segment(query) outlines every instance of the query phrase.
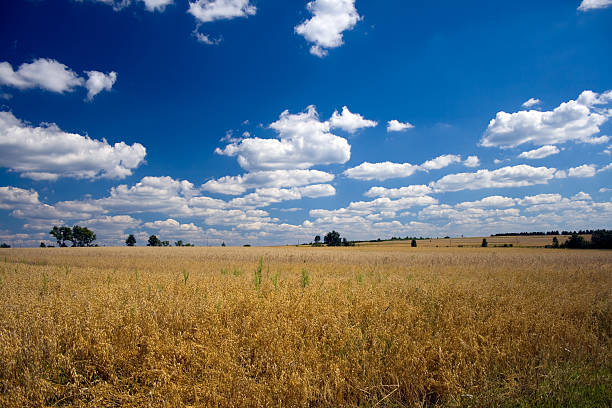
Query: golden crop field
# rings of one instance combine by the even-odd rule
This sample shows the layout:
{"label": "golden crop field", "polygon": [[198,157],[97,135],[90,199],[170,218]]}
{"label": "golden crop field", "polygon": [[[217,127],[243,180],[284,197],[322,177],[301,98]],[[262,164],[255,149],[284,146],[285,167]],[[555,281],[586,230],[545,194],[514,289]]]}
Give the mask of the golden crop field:
{"label": "golden crop field", "polygon": [[350,248],[88,248],[10,249],[0,251],[0,407],[74,406],[79,407],[292,407],[553,406],[609,407],[612,400],[612,251],[510,248],[413,248],[382,245]]}

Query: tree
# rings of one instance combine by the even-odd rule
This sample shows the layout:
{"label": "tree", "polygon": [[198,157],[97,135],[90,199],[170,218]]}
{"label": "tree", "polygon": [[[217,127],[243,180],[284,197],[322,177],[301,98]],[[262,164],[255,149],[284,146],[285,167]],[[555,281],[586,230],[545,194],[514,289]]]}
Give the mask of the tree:
{"label": "tree", "polygon": [[226,246],[225,242],[222,242],[221,246],[223,247],[227,247]]}
{"label": "tree", "polygon": [[553,237],[552,243],[552,247],[555,248],[559,248],[559,242],[557,237],[555,237],[557,236]]}
{"label": "tree", "polygon": [[156,235],[151,235],[148,239],[147,247],[148,246],[162,246],[162,243]]}
{"label": "tree", "polygon": [[46,246],[44,242],[40,242],[40,248],[45,248]]}
{"label": "tree", "polygon": [[593,232],[591,238],[591,247],[598,249],[612,249],[612,231],[608,230],[597,230]]}
{"label": "tree", "polygon": [[135,246],[136,242],[135,236],[132,234],[130,234],[126,240],[125,243],[126,245],[131,247]]}
{"label": "tree", "polygon": [[170,246],[170,242],[166,240],[167,241],[162,241],[162,246],[166,247]]}
{"label": "tree", "polygon": [[332,231],[327,233],[324,238],[324,243],[329,246],[341,246],[342,240],[341,242],[340,234],[334,230]]}
{"label": "tree", "polygon": [[320,235],[316,235],[314,238],[314,240],[315,244],[319,244],[321,240],[321,236]]}
{"label": "tree", "polygon": [[11,248],[11,246],[5,243],[2,243],[0,246],[0,248],[6,248],[4,249],[8,248]]}
{"label": "tree", "polygon": [[85,227],[81,227],[77,225],[75,225],[72,230],[72,236],[73,246],[82,247],[88,247],[93,246],[92,243],[96,240],[96,236],[94,232]]}
{"label": "tree", "polygon": [[417,244],[416,239],[412,239],[411,243],[411,247],[417,247]]}
{"label": "tree", "polygon": [[175,242],[175,246],[180,247],[184,246],[183,245],[183,241],[181,240],[179,240]]}
{"label": "tree", "polygon": [[488,247],[488,243],[486,239],[487,238],[483,238],[481,246],[484,247]]}
{"label": "tree", "polygon": [[64,226],[60,227],[54,226],[49,233],[56,239],[58,246],[62,247],[66,247],[66,241],[73,241],[73,233],[71,228]]}
{"label": "tree", "polygon": [[579,233],[574,232],[571,236],[561,247],[564,248],[577,249],[581,249],[588,248],[588,244],[584,239],[583,237],[578,234]]}

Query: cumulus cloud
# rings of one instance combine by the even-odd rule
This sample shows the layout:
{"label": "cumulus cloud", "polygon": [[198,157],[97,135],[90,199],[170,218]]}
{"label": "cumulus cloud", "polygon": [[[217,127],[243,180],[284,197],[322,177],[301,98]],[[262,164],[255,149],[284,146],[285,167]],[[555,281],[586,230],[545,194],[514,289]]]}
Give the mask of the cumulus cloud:
{"label": "cumulus cloud", "polygon": [[311,54],[321,57],[328,55],[328,49],[339,47],[343,44],[343,32],[352,29],[361,18],[358,13],[355,7],[355,0],[314,0],[307,3],[307,9],[313,14],[312,18],[303,22],[295,27],[295,32],[305,38],[308,42],[313,43],[310,49]]}
{"label": "cumulus cloud", "polygon": [[197,0],[189,3],[188,13],[192,14],[199,22],[206,23],[218,20],[227,20],[242,17],[247,17],[251,15],[255,15],[257,10],[256,7],[250,4],[250,0]]}
{"label": "cumulus cloud", "polygon": [[611,116],[610,111],[599,109],[595,106],[609,103],[612,99],[612,90],[599,94],[589,91],[584,91],[576,101],[572,100],[563,103],[552,111],[540,111],[532,110],[513,113],[498,112],[495,119],[491,120],[485,133],[480,142],[481,146],[508,148],[515,147],[525,143],[530,143],[534,145],[548,145],[564,143],[570,141],[586,143],[605,143],[610,139],[606,136],[595,137],[600,131],[600,127]]}
{"label": "cumulus cloud", "polygon": [[38,193],[33,190],[27,190],[10,186],[0,187],[0,209],[7,210],[11,210],[24,205],[37,205],[39,202]]}
{"label": "cumulus cloud", "polygon": [[528,108],[541,104],[541,99],[531,98],[530,99],[522,104],[523,107]]}
{"label": "cumulus cloud", "polygon": [[145,147],[138,143],[131,145],[121,142],[111,145],[105,140],[100,141],[76,134],[62,131],[56,124],[45,124],[35,127],[21,121],[10,112],[0,112],[0,166],[8,168],[12,171],[20,173],[22,177],[38,180],[55,180],[61,177],[67,177],[81,179],[112,178],[123,178],[132,174],[132,170],[138,167],[144,160],[146,153]]}
{"label": "cumulus cloud", "polygon": [[507,197],[501,196],[490,196],[484,198],[480,200],[469,202],[463,202],[456,205],[455,207],[460,208],[504,208],[511,207],[515,206],[515,199]]}
{"label": "cumulus cloud", "polygon": [[231,200],[228,204],[232,207],[265,207],[271,204],[291,200],[298,200],[305,197],[310,198],[317,198],[335,195],[336,191],[334,187],[328,184],[321,184],[317,185],[312,185],[304,187],[294,187],[289,189],[279,188],[261,188],[250,194]]}
{"label": "cumulus cloud", "polygon": [[394,163],[387,161],[380,163],[373,163],[365,162],[355,167],[346,170],[344,173],[349,178],[360,180],[376,180],[383,181],[392,178],[401,178],[410,176],[420,169],[420,166],[407,163]]}
{"label": "cumulus cloud", "polygon": [[4,62],[0,63],[0,84],[21,89],[39,88],[53,92],[61,93],[73,91],[75,87],[83,86],[83,80],[73,71],[65,65],[54,60],[50,59],[39,58],[30,63],[23,63],[16,72],[9,62]]}
{"label": "cumulus cloud", "polygon": [[372,127],[376,127],[378,123],[375,121],[365,119],[362,115],[353,113],[348,110],[347,106],[344,106],[340,115],[337,110],[334,112],[330,120],[330,124],[332,128],[338,128],[346,131],[353,134],[358,130],[364,128]]}
{"label": "cumulus cloud", "polygon": [[217,45],[221,43],[222,39],[220,38],[214,38],[206,34],[201,33],[196,30],[193,34],[199,43],[200,42],[209,45]]}
{"label": "cumulus cloud", "polygon": [[107,74],[96,71],[85,71],[89,78],[86,80],[80,77],[73,71],[65,65],[55,60],[49,59],[39,58],[30,63],[24,63],[15,71],[10,63],[6,62],[0,63],[0,85],[9,86],[22,90],[36,88],[58,93],[71,92],[77,87],[85,87],[88,91],[87,99],[90,100],[96,95],[103,90],[110,91],[117,78],[116,72],[111,72]]}
{"label": "cumulus cloud", "polygon": [[521,199],[516,200],[521,206],[530,206],[544,204],[550,204],[559,202],[562,200],[562,196],[559,194],[540,194],[532,196],[526,196]]}
{"label": "cumulus cloud", "polygon": [[[151,12],[158,11],[163,12],[166,6],[173,4],[173,0],[91,0],[93,1],[111,6],[112,6],[115,11],[118,11],[131,5],[135,1],[144,3],[145,9]],[[84,0],[75,0],[81,2]]]}
{"label": "cumulus cloud", "polygon": [[545,145],[540,148],[524,152],[523,152],[517,157],[528,159],[541,159],[553,155],[560,153],[560,150],[556,146],[552,145]]}
{"label": "cumulus cloud", "polygon": [[414,128],[414,127],[411,123],[407,122],[401,122],[397,120],[394,119],[387,122],[387,132],[399,132],[410,129]]}
{"label": "cumulus cloud", "polygon": [[587,11],[595,9],[599,9],[608,7],[612,5],[612,0],[583,0],[579,7],[578,6],[578,10],[583,11]]}
{"label": "cumulus cloud", "polygon": [[597,173],[603,172],[608,170],[612,169],[612,163],[609,163],[609,164],[605,166],[598,170],[597,169]]}
{"label": "cumulus cloud", "polygon": [[533,167],[526,165],[511,166],[505,167],[493,171],[485,169],[480,170],[474,173],[462,173],[446,175],[437,181],[430,184],[435,192],[449,192],[465,190],[473,190],[490,188],[524,187],[539,184],[547,184],[554,176],[556,169],[543,167]]}
{"label": "cumulus cloud", "polygon": [[226,176],[216,180],[211,180],[202,185],[202,189],[215,193],[230,195],[240,195],[250,189],[276,187],[274,188],[289,187],[297,187],[312,184],[326,183],[334,179],[334,175],[329,173],[317,170],[275,170],[271,171],[258,171],[236,176]]}
{"label": "cumulus cloud", "polygon": [[92,100],[94,96],[104,90],[110,91],[117,79],[117,73],[113,71],[107,74],[101,72],[95,71],[86,71],[88,78],[85,84],[86,89],[88,90],[87,99]]}
{"label": "cumulus cloud", "polygon": [[446,155],[442,155],[434,159],[424,162],[420,167],[426,170],[436,170],[441,169],[447,167],[452,164],[461,162],[461,157],[457,155],[448,154]]}
{"label": "cumulus cloud", "polygon": [[248,138],[229,144],[223,149],[215,149],[217,154],[237,157],[239,165],[243,168],[250,171],[286,169],[305,169],[317,165],[338,163],[342,164],[350,159],[350,146],[345,139],[330,133],[330,121],[320,122],[315,106],[310,105],[304,113],[290,114],[287,110],[280,114],[279,120],[270,124],[270,128],[278,132],[279,139]]}
{"label": "cumulus cloud", "polygon": [[405,187],[397,188],[374,187],[370,188],[364,195],[368,197],[379,197],[396,198],[413,197],[424,196],[429,194],[433,192],[432,188],[426,185],[413,185]]}
{"label": "cumulus cloud", "polygon": [[476,156],[469,156],[463,161],[464,166],[472,168],[474,167],[478,167],[480,165],[480,161],[478,157]]}
{"label": "cumulus cloud", "polygon": [[373,163],[365,162],[355,167],[346,170],[344,173],[349,178],[361,180],[375,180],[382,181],[393,178],[402,178],[409,177],[417,171],[439,170],[455,163],[462,163],[468,167],[474,167],[479,165],[479,159],[475,156],[470,156],[463,163],[459,155],[446,154],[424,162],[420,165],[415,165],[408,163],[397,163],[389,162]]}
{"label": "cumulus cloud", "polygon": [[593,177],[596,173],[596,166],[594,165],[589,165],[585,164],[577,167],[571,168],[568,171],[568,177],[584,178]]}

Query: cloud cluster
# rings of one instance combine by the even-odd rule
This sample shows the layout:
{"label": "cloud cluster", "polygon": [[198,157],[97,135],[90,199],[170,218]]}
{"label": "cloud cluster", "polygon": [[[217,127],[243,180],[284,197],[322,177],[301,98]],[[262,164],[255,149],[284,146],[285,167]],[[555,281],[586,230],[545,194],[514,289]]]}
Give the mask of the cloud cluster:
{"label": "cloud cluster", "polygon": [[387,122],[387,132],[399,132],[410,129],[414,128],[414,127],[411,123],[407,122],[401,122],[397,120],[394,119]]}
{"label": "cloud cluster", "polygon": [[[158,11],[164,11],[165,7],[169,5],[173,4],[173,0],[135,0],[136,1],[144,3],[145,9],[151,12]],[[93,1],[105,4],[113,7],[114,10],[117,11],[129,6],[133,3],[134,0],[92,0]],[[75,0],[81,2],[84,0]]]}
{"label": "cloud cluster", "polygon": [[312,17],[295,27],[295,32],[305,38],[308,42],[313,43],[310,49],[311,54],[320,57],[325,57],[328,53],[328,49],[339,47],[343,44],[343,32],[352,29],[361,18],[358,13],[355,7],[355,0],[314,0],[307,3],[307,9],[312,13]]}
{"label": "cloud cluster", "polygon": [[56,124],[42,124],[36,128],[18,119],[10,112],[0,112],[0,166],[8,168],[12,171],[20,173],[22,177],[38,180],[55,180],[61,177],[84,179],[111,178],[123,178],[132,174],[132,170],[136,168],[143,162],[146,155],[146,148],[137,142],[130,146],[122,141],[111,145],[105,140],[100,141],[76,134],[62,131]]}
{"label": "cloud cluster", "polygon": [[199,22],[206,23],[218,20],[223,20],[232,19],[240,17],[247,17],[251,15],[255,15],[257,10],[256,7],[250,4],[250,0],[197,0],[189,3],[188,13],[192,14]]}
{"label": "cloud cluster", "polygon": [[39,58],[30,63],[24,63],[15,71],[10,63],[6,62],[0,62],[0,85],[8,86],[23,90],[27,89],[38,88],[57,93],[71,92],[77,87],[84,87],[88,90],[87,99],[92,100],[94,96],[104,90],[110,91],[117,79],[117,72],[111,72],[107,74],[97,71],[85,71],[89,78],[86,80],[79,76],[73,71],[65,65],[55,60],[49,59]]}
{"label": "cloud cluster", "polygon": [[490,188],[524,187],[539,184],[547,184],[550,179],[554,178],[557,169],[544,167],[534,167],[526,165],[519,165],[515,166],[509,166],[494,170],[483,169],[473,173],[465,173],[449,174],[430,184],[435,192],[450,192],[466,190],[474,190]]}
{"label": "cloud cluster", "polygon": [[346,105],[344,106],[340,115],[336,109],[333,114],[329,121],[331,127],[341,129],[353,134],[358,130],[363,128],[376,127],[378,123],[375,121],[365,119],[362,115],[350,112]]}
{"label": "cloud cluster", "polygon": [[211,180],[203,184],[202,188],[207,191],[219,194],[234,195],[240,195],[250,189],[265,188],[298,187],[313,184],[327,183],[334,179],[334,175],[323,171],[315,170],[287,170],[257,171],[235,176],[226,176],[216,180]]}
{"label": "cloud cluster", "polygon": [[546,145],[539,148],[529,151],[523,152],[517,157],[528,159],[540,159],[545,158],[549,156],[558,154],[560,151],[556,146],[552,145]]}
{"label": "cloud cluster", "polygon": [[470,156],[462,162],[461,156],[457,155],[448,154],[439,156],[420,165],[415,165],[408,163],[397,163],[389,162],[373,163],[365,162],[355,167],[346,170],[344,173],[349,178],[360,180],[375,180],[382,181],[393,178],[402,178],[409,177],[417,171],[439,170],[455,163],[462,163],[467,167],[477,167],[480,163],[478,156]]}
{"label": "cloud cluster", "polygon": [[512,148],[529,142],[535,146],[561,144],[570,141],[586,143],[605,143],[610,139],[606,136],[595,137],[600,131],[600,126],[606,122],[611,115],[610,110],[598,109],[597,105],[608,104],[612,99],[612,90],[599,94],[589,91],[584,91],[577,100],[572,100],[563,103],[552,111],[540,111],[532,110],[513,113],[498,112],[495,118],[491,120],[485,133],[480,142],[482,146],[491,147]]}
{"label": "cloud cluster", "polygon": [[583,11],[587,11],[595,9],[599,9],[608,7],[612,5],[612,0],[583,0],[579,7],[578,6],[578,10]]}
{"label": "cloud cluster", "polygon": [[226,145],[224,149],[215,149],[217,154],[236,157],[240,166],[249,171],[289,169],[306,169],[316,165],[322,165],[347,162],[350,157],[350,146],[346,139],[330,133],[331,125],[329,121],[321,122],[315,107],[311,105],[303,113],[291,114],[287,110],[280,114],[279,120],[270,124],[270,128],[278,132],[279,139],[248,138]]}

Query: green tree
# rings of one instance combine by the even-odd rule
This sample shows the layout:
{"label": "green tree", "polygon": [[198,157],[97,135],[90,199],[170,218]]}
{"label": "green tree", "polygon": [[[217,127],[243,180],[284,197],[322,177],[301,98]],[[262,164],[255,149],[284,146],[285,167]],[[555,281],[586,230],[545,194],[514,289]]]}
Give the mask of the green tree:
{"label": "green tree", "polygon": [[135,236],[132,234],[130,234],[126,240],[125,243],[126,245],[131,247],[135,246],[136,242]]}
{"label": "green tree", "polygon": [[183,243],[183,241],[181,240],[179,240],[175,242],[175,246],[180,247],[184,246]]}
{"label": "green tree", "polygon": [[148,239],[148,241],[147,246],[151,246],[154,247],[158,246],[162,246],[162,243],[156,235],[151,235]]}
{"label": "green tree", "polygon": [[341,246],[342,242],[340,236],[340,234],[334,230],[332,231],[327,233],[324,238],[324,243],[329,246]]}
{"label": "green tree", "polygon": [[591,238],[591,247],[598,249],[612,249],[612,231],[608,230],[597,230],[593,232]]}
{"label": "green tree", "polygon": [[72,236],[73,246],[82,247],[86,247],[93,246],[93,241],[97,240],[94,232],[85,227],[81,227],[77,225],[75,225],[72,230]]}
{"label": "green tree", "polygon": [[488,243],[486,239],[487,238],[483,238],[481,246],[484,247],[488,247]]}
{"label": "green tree", "polygon": [[62,247],[66,247],[66,241],[73,241],[73,236],[72,229],[65,226],[59,227],[55,225],[49,233],[56,239],[58,246]]}
{"label": "green tree", "polygon": [[40,242],[40,248],[45,248],[46,246],[44,242]]}
{"label": "green tree", "polygon": [[561,247],[564,248],[577,249],[581,249],[588,248],[588,244],[587,241],[585,241],[583,237],[574,232],[571,236]]}
{"label": "green tree", "polygon": [[225,242],[222,242],[221,246],[223,247],[227,247],[226,246]]}
{"label": "green tree", "polygon": [[3,243],[0,246],[0,248],[7,249],[7,248],[11,248],[11,246],[9,244]]}
{"label": "green tree", "polygon": [[320,235],[316,235],[314,238],[314,242],[315,244],[319,244],[321,240],[321,236]]}
{"label": "green tree", "polygon": [[559,242],[557,237],[555,237],[557,236],[553,237],[552,243],[552,247],[555,248],[559,248]]}
{"label": "green tree", "polygon": [[166,240],[167,241],[162,241],[162,246],[166,247],[170,246],[170,242]]}
{"label": "green tree", "polygon": [[416,239],[412,239],[411,242],[411,247],[417,247],[417,244]]}

